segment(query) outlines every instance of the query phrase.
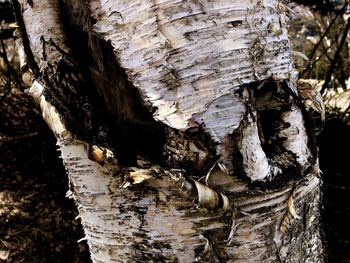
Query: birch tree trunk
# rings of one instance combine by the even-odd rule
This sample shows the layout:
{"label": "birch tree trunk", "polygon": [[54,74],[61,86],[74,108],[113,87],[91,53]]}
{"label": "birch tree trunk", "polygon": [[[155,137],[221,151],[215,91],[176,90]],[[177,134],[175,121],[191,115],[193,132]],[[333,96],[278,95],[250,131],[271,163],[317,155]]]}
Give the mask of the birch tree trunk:
{"label": "birch tree trunk", "polygon": [[305,109],[298,96],[286,27],[286,7],[278,0],[222,1],[197,0],[185,1],[40,0],[22,1],[12,0],[21,34],[18,44],[23,74],[30,87],[29,91],[41,106],[43,116],[57,137],[57,142],[70,182],[67,196],[74,199],[77,205],[93,262],[324,262],[319,221],[320,187],[316,147]]}

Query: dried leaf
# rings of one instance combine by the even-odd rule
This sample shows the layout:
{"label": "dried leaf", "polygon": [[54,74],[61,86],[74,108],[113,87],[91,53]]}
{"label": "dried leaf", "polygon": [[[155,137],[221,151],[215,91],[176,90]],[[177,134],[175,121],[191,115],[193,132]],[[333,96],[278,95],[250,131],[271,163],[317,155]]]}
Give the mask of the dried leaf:
{"label": "dried leaf", "polygon": [[297,214],[295,209],[293,197],[291,195],[288,200],[288,209],[291,214],[294,217],[292,218],[300,219],[300,218]]}
{"label": "dried leaf", "polygon": [[113,152],[110,150],[106,148],[101,147],[96,145],[92,145],[89,149],[88,156],[89,159],[101,165],[102,166],[110,159],[114,157]]}
{"label": "dried leaf", "polygon": [[10,254],[10,250],[0,250],[0,259],[3,260],[7,260],[9,258]]}
{"label": "dried leaf", "polygon": [[280,227],[280,230],[283,235],[287,233],[296,219],[300,219],[300,218],[296,212],[292,195],[288,198],[287,211],[283,217]]}
{"label": "dried leaf", "polygon": [[152,170],[148,169],[141,169],[133,168],[133,172],[132,170],[129,175],[125,180],[121,187],[122,188],[126,188],[130,186],[130,185],[139,184],[143,182],[152,178]]}
{"label": "dried leaf", "polygon": [[149,174],[146,168],[141,170],[137,170],[133,172],[130,172],[130,178],[132,179],[132,183],[134,184],[138,184],[143,182],[144,181],[149,179],[152,178],[152,175]]}
{"label": "dried leaf", "polygon": [[299,95],[302,100],[314,110],[320,114],[322,122],[323,121],[325,120],[325,108],[323,100],[321,95],[318,90],[317,90],[310,84],[304,81],[300,80],[299,79],[297,83],[298,91]]}

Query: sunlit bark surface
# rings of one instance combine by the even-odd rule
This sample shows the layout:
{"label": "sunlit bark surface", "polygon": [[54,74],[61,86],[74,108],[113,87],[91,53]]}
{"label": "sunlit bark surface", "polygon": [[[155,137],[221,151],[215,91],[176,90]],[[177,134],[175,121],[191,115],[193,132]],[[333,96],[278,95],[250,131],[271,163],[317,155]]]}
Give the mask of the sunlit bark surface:
{"label": "sunlit bark surface", "polygon": [[55,134],[70,181],[68,196],[74,199],[78,207],[93,262],[323,262],[323,252],[319,224],[319,185],[317,151],[307,119],[306,112],[298,97],[296,90],[286,28],[285,8],[282,2],[270,0],[258,1],[76,1],[36,0],[14,4],[22,35],[18,48],[25,51],[25,59],[21,59],[23,73],[32,73],[35,80],[29,90],[41,106],[43,116]]}

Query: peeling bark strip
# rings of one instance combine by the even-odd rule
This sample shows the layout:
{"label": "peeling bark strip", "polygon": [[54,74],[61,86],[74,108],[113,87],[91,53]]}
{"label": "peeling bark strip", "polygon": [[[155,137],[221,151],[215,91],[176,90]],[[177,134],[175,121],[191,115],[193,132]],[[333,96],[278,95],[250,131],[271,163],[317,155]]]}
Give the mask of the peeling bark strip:
{"label": "peeling bark strip", "polygon": [[41,106],[44,118],[55,134],[70,181],[68,196],[74,199],[78,207],[93,262],[324,262],[319,225],[319,178],[310,174],[317,165],[313,142],[310,137],[291,76],[292,66],[282,2],[272,0],[236,1],[161,1],[36,0],[29,3],[22,1],[23,21],[22,30],[24,49],[27,56],[32,56],[38,66],[28,65],[35,74],[35,79],[29,91]]}

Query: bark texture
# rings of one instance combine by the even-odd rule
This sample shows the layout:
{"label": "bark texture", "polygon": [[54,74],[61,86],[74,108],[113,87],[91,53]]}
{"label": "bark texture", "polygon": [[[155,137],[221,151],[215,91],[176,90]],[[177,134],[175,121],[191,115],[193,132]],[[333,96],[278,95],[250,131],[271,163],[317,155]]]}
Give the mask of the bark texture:
{"label": "bark texture", "polygon": [[128,1],[38,0],[18,3],[14,1],[18,22],[21,26],[22,40],[17,44],[25,50],[26,59],[21,60],[24,73],[33,72],[35,80],[29,90],[41,105],[44,117],[57,137],[60,151],[70,179],[70,189],[67,194],[77,202],[93,262],[323,262],[323,252],[319,224],[319,201],[320,195],[316,146],[308,123],[305,109],[298,96],[294,79],[283,4],[278,1]]}

